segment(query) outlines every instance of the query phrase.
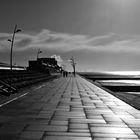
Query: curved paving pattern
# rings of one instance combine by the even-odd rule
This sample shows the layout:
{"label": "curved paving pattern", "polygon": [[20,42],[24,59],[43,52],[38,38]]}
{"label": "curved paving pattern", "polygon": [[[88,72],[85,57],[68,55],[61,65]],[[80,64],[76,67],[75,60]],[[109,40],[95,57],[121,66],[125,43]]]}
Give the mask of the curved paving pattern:
{"label": "curved paving pattern", "polygon": [[82,78],[77,76],[76,78],[72,77],[64,78],[60,78],[48,83],[44,83],[44,85],[32,91],[27,95],[0,108],[0,140],[140,140],[140,112],[107,92],[92,84],[86,80]]}

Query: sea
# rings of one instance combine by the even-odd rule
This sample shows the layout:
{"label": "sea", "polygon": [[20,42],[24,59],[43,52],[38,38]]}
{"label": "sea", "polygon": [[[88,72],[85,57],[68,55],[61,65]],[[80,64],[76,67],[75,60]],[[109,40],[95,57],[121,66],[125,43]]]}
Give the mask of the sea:
{"label": "sea", "polygon": [[111,71],[107,72],[90,72],[80,73],[82,76],[88,79],[98,86],[99,86],[108,92],[132,106],[139,110],[140,110],[140,71]]}

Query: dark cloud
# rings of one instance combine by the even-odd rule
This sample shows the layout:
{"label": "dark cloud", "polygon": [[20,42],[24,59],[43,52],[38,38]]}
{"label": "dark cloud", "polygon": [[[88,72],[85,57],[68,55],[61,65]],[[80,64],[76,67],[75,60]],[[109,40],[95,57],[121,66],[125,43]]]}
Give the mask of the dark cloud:
{"label": "dark cloud", "polygon": [[16,47],[21,47],[19,48],[23,47],[26,47],[30,44],[32,43],[32,39],[28,38],[26,38],[16,43]]}
{"label": "dark cloud", "polygon": [[7,36],[2,36],[4,37],[0,37],[0,41],[7,40],[10,38]]}
{"label": "dark cloud", "polygon": [[50,37],[44,41],[47,43],[53,43],[60,42],[64,41],[64,39],[60,37],[59,39],[59,37],[55,38],[54,37]]}
{"label": "dark cloud", "polygon": [[116,42],[121,41],[122,41],[126,40],[131,39],[128,35],[120,35],[111,33],[111,34],[106,35],[104,36],[100,36],[96,38],[92,38],[94,39],[88,43],[95,46],[105,46],[109,44],[118,41]]}

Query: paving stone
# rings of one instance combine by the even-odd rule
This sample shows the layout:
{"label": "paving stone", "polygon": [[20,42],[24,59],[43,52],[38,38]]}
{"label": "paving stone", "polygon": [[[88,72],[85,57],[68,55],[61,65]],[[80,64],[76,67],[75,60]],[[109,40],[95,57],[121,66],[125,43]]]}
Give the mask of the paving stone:
{"label": "paving stone", "polygon": [[78,124],[70,123],[69,126],[69,128],[73,129],[71,128],[80,129],[88,129],[88,124],[84,124],[80,123]]}
{"label": "paving stone", "polygon": [[63,126],[68,126],[68,121],[62,121],[58,120],[60,121],[52,120],[50,123],[50,125],[54,125]]}
{"label": "paving stone", "polygon": [[95,119],[97,118],[93,119],[82,119],[78,118],[80,119],[71,119],[71,121],[69,122],[76,123],[91,123],[89,124],[96,123],[104,123],[102,124],[106,123],[104,119]]}
{"label": "paving stone", "polygon": [[14,133],[12,134],[18,134],[19,133],[24,129],[25,125],[23,124],[24,125],[20,124],[7,124],[3,125],[0,129],[0,135],[3,134],[7,134],[12,133],[10,134]]}
{"label": "paving stone", "polygon": [[138,140],[138,136],[133,134],[134,135],[128,134],[123,134],[117,133],[119,134],[114,133],[116,134],[112,133],[92,133],[93,138],[94,137],[98,137],[109,138],[123,138],[132,139],[136,139],[137,138]]}
{"label": "paving stone", "polygon": [[37,118],[41,118],[50,119],[52,115],[53,114],[40,114],[35,117]]}
{"label": "paving stone", "polygon": [[53,136],[73,136],[76,137],[74,136],[79,137],[90,137],[91,136],[90,133],[74,132],[47,132],[46,135]]}
{"label": "paving stone", "polygon": [[19,135],[11,134],[0,134],[0,140],[16,140],[16,139],[18,136]]}
{"label": "paving stone", "polygon": [[30,125],[29,128],[28,126],[26,130],[30,130],[39,131],[57,131],[55,132],[59,131],[63,131],[63,132],[67,131],[67,128],[69,127],[65,126],[61,126],[47,125]]}
{"label": "paving stone", "polygon": [[129,128],[125,128],[111,127],[90,127],[91,131],[91,132],[95,132],[99,133],[98,132],[102,133],[106,133],[110,134],[108,133],[113,134],[111,133],[116,134],[114,133],[121,134],[134,134],[134,132]]}
{"label": "paving stone", "polygon": [[138,131],[134,131],[140,138],[140,130]]}
{"label": "paving stone", "polygon": [[23,138],[32,139],[41,139],[43,135],[44,132],[40,131],[42,132],[36,131],[25,131],[23,132],[22,132],[19,138]]}
{"label": "paving stone", "polygon": [[[100,88],[84,79],[78,76],[77,77],[59,78],[46,84],[48,85],[41,88],[33,91],[28,95],[1,108],[0,109],[0,139],[4,140],[43,140],[82,140],[138,140],[140,136],[140,112],[134,108]],[[17,136],[21,136],[18,139]]]}
{"label": "paving stone", "polygon": [[42,140],[92,140],[92,138],[90,137],[79,137],[75,136],[77,137],[71,136],[73,137],[67,136],[47,136]]}
{"label": "paving stone", "polygon": [[84,133],[90,133],[90,130],[88,129],[81,129],[69,128],[68,131],[71,132]]}
{"label": "paving stone", "polygon": [[125,122],[128,124],[139,124],[140,126],[140,119],[124,119],[124,123]]}
{"label": "paving stone", "polygon": [[121,124],[119,125],[123,124],[122,125],[126,123],[122,122],[118,122],[112,121],[108,121],[107,124],[115,124],[113,125],[117,124]]}
{"label": "paving stone", "polygon": [[119,140],[138,140],[140,139],[130,138],[131,139],[128,138],[124,139],[120,138]]}
{"label": "paving stone", "polygon": [[55,112],[55,115],[58,116],[63,116],[76,117],[85,117],[85,116],[84,112],[68,112],[60,111],[58,112],[59,111]]}
{"label": "paving stone", "polygon": [[109,127],[122,128],[127,128],[129,127],[125,124],[111,124],[107,123],[109,124],[103,124],[99,123],[91,124],[90,122],[89,126],[92,127],[104,127],[108,128]]}
{"label": "paving stone", "polygon": [[115,122],[123,122],[120,118],[116,117],[104,117],[105,121],[108,122],[112,122],[110,121]]}
{"label": "paving stone", "polygon": [[83,108],[71,107],[71,111],[74,112],[83,112],[85,110]]}
{"label": "paving stone", "polygon": [[100,137],[102,138],[94,138],[94,140],[118,140],[115,138],[106,138]]}
{"label": "paving stone", "polygon": [[22,138],[19,138],[15,140],[39,140],[41,139],[36,139],[34,138],[35,139],[30,139],[26,138],[28,139],[24,138],[26,139]]}
{"label": "paving stone", "polygon": [[1,123],[7,122],[13,119],[13,117],[7,116],[0,116],[0,123],[3,122]]}

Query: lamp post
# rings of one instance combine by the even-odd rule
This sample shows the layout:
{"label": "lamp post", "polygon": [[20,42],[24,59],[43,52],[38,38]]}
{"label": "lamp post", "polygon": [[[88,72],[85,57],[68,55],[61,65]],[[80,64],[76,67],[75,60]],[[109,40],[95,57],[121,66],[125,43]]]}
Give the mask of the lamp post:
{"label": "lamp post", "polygon": [[[12,74],[12,62],[13,50],[14,40],[16,32],[17,33],[22,31],[19,29],[17,29],[17,25],[15,25],[14,30],[12,37],[12,39],[8,39],[9,42],[11,42],[11,46],[10,57],[10,66],[11,76]],[[12,88],[12,80],[10,78],[10,85]]]}
{"label": "lamp post", "polygon": [[38,61],[39,54],[43,52],[40,50],[40,47],[37,52],[37,59]]}
{"label": "lamp post", "polygon": [[72,58],[69,60],[71,60],[71,64],[73,67],[73,72],[75,78],[76,70],[75,64],[76,66],[76,64],[74,59],[72,55]]}
{"label": "lamp post", "polygon": [[15,34],[19,32],[21,32],[21,30],[19,29],[17,29],[17,25],[15,25],[14,30],[12,37],[12,39],[8,39],[9,42],[11,42],[11,46],[10,57],[10,69],[12,73],[12,62],[13,48],[14,42]]}

